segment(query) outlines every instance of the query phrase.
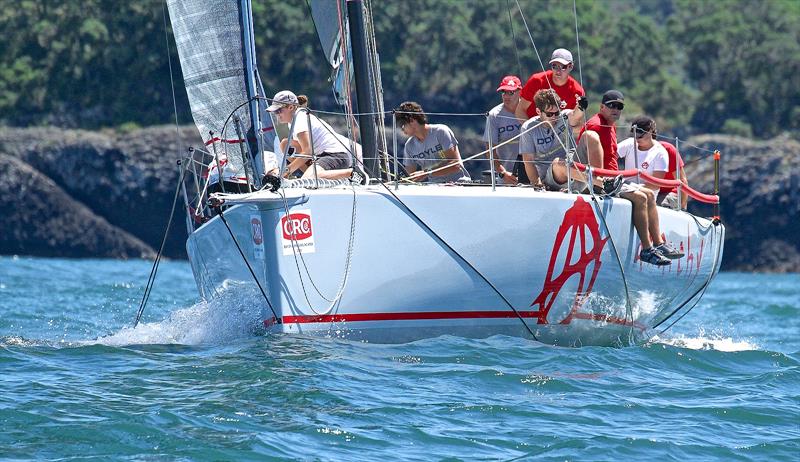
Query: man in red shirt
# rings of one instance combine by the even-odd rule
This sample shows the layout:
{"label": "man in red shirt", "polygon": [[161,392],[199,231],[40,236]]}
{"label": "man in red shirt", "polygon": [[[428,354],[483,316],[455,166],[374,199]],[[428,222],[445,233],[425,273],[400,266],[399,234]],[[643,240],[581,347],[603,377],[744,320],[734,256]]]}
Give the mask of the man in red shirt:
{"label": "man in red shirt", "polygon": [[587,121],[579,136],[578,144],[585,147],[589,164],[593,167],[614,170],[618,170],[617,156],[617,146],[616,123],[619,119],[624,106],[624,96],[619,90],[609,90],[603,95],[598,113]]}
{"label": "man in red shirt", "polygon": [[[683,254],[661,239],[659,218],[656,206],[655,193],[650,189],[640,184],[624,183],[618,196],[632,202],[632,223],[640,239],[642,247],[639,257],[642,262],[662,266],[671,264],[670,260],[683,257]],[[618,170],[616,124],[624,107],[624,95],[618,90],[609,90],[603,95],[599,112],[588,121],[579,139],[579,144],[586,148],[589,162],[592,167]],[[646,117],[635,118],[632,132],[635,136],[635,143],[651,143],[656,133],[654,120]],[[649,149],[643,144],[640,149]]]}
{"label": "man in red shirt", "polygon": [[[684,185],[688,185],[688,181],[684,169],[684,162],[676,147],[671,143],[664,141],[660,141],[667,151],[668,155],[668,170],[663,179],[675,180],[676,165],[679,170],[680,180]],[[678,209],[678,202],[677,187],[661,187],[656,200],[659,205],[674,209]],[[686,211],[688,200],[688,195],[683,191],[680,200],[680,208]]]}
{"label": "man in red shirt", "polygon": [[522,89],[519,102],[515,114],[520,120],[524,121],[536,115],[536,107],[532,104],[534,96],[538,90],[553,88],[561,99],[561,109],[574,109],[579,98],[585,96],[585,91],[577,81],[569,75],[574,66],[571,51],[561,48],[554,51],[549,62],[551,70],[532,74]]}

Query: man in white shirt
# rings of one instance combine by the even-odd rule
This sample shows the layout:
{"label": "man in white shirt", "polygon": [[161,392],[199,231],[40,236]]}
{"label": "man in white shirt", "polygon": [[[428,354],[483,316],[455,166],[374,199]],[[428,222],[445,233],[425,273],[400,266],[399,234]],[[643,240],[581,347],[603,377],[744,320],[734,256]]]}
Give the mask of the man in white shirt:
{"label": "man in white shirt", "polygon": [[[642,249],[640,259],[645,262],[661,266],[670,264],[670,260],[680,258],[685,255],[662,240],[658,212],[655,199],[660,187],[632,176],[623,185],[619,196],[633,202],[633,223],[640,238]],[[631,131],[634,137],[624,140],[618,144],[618,157],[625,160],[625,169],[638,169],[656,178],[663,178],[668,169],[668,155],[666,149],[654,139],[657,133],[655,120],[644,115],[633,118],[631,125]]]}

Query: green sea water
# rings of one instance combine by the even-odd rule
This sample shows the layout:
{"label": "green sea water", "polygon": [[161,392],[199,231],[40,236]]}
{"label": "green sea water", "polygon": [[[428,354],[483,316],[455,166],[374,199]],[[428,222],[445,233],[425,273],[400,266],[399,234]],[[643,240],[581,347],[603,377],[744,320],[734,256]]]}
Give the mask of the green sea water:
{"label": "green sea water", "polygon": [[478,340],[447,336],[399,345],[375,345],[332,339],[257,334],[259,311],[239,306],[199,302],[189,266],[184,262],[163,262],[142,325],[130,328],[151,266],[147,261],[69,260],[0,257],[0,460],[236,460],[610,460],[709,460],[800,461],[800,275],[719,274],[698,306],[669,331],[649,344],[622,348],[557,348],[520,338],[499,336]]}

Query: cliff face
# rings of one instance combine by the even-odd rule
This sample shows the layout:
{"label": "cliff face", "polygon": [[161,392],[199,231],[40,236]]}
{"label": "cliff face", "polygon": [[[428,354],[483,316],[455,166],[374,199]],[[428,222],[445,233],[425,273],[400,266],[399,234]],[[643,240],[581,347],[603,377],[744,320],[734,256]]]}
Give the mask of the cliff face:
{"label": "cliff face", "polygon": [[[180,143],[174,127],[154,127],[125,134],[113,132],[104,133],[50,128],[0,129],[0,157],[15,161],[0,168],[1,187],[20,199],[10,203],[13,219],[4,220],[0,249],[3,254],[21,253],[46,256],[135,258],[152,255],[160,244],[169,215],[179,172],[177,162],[188,145],[202,145],[195,127],[185,127],[180,130]],[[185,229],[181,199],[165,251],[167,257],[184,257]],[[61,226],[42,222],[41,217],[53,214],[62,217],[58,224],[63,225],[68,218],[77,226]],[[37,237],[46,234],[59,235],[59,241],[43,240]],[[98,244],[92,246],[74,244],[90,238]],[[29,187],[24,175],[32,175],[37,178]],[[114,234],[120,236],[116,241],[103,237]],[[96,222],[106,223],[101,227],[91,226]],[[31,202],[40,206],[31,208]]]}
{"label": "cliff face", "polygon": [[[720,175],[721,217],[727,231],[723,261],[723,270],[796,272],[800,271],[800,234],[797,230],[800,220],[800,142],[786,137],[780,137],[767,141],[758,141],[727,135],[704,135],[690,139],[689,143],[708,149],[717,149],[721,151]],[[691,185],[701,191],[713,192],[713,162],[709,159],[701,159],[695,163],[696,157],[689,157],[685,168]],[[689,210],[697,214],[711,215],[711,208],[691,201]]]}
{"label": "cliff face", "polygon": [[[47,128],[18,129],[0,128],[0,192],[6,200],[7,211],[0,227],[0,254],[25,254],[45,256],[138,258],[152,256],[159,245],[168,219],[179,171],[176,162],[189,146],[202,146],[194,126],[181,128],[177,134],[174,127],[153,127],[124,134],[115,132],[93,132]],[[723,266],[724,270],[800,271],[800,234],[793,229],[800,223],[800,143],[786,138],[762,141],[719,135],[703,135],[687,141],[704,149],[719,149],[722,153],[720,193],[722,197],[721,216],[728,229]],[[692,186],[703,192],[713,191],[713,163],[696,149],[683,151],[687,160],[686,171]],[[179,199],[176,215],[165,249],[165,255],[176,258],[185,257],[185,234],[183,200]],[[712,208],[690,201],[690,210],[698,215],[711,216]]]}

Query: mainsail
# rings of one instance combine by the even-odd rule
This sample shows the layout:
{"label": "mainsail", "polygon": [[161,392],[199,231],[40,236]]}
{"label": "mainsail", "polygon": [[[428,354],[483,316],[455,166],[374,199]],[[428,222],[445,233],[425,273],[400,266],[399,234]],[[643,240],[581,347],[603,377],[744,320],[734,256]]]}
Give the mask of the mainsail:
{"label": "mainsail", "polygon": [[[245,159],[240,148],[245,138],[251,153],[261,154],[260,145],[272,150],[275,135],[271,119],[267,116],[259,119],[251,114],[257,108],[253,101],[256,92],[263,96],[263,91],[256,71],[249,0],[167,0],[168,8],[190,105],[195,123],[206,145],[220,152],[219,156],[226,180],[238,182],[246,181]],[[239,119],[238,126],[241,136],[237,134],[235,119]],[[258,176],[250,180],[258,183]],[[262,140],[255,136],[257,131]]]}

